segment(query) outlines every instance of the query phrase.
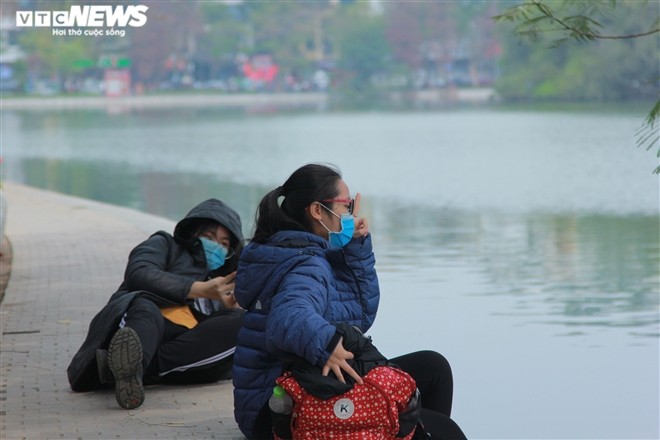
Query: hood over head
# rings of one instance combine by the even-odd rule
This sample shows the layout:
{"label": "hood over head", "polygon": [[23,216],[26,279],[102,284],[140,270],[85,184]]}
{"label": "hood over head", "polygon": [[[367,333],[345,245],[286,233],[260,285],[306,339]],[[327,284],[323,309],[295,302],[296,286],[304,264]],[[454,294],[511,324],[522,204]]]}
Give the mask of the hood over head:
{"label": "hood over head", "polygon": [[244,243],[244,238],[242,232],[242,224],[238,213],[223,202],[215,198],[211,198],[199,204],[190,210],[190,211],[182,220],[178,222],[174,230],[174,237],[180,240],[186,241],[191,239],[197,224],[201,220],[214,220],[229,230],[238,243]]}

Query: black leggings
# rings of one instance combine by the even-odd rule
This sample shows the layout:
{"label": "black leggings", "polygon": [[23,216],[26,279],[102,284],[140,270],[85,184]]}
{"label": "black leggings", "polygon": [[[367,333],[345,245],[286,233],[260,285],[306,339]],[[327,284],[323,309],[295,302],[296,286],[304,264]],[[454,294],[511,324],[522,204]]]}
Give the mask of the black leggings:
{"label": "black leggings", "polygon": [[163,317],[159,308],[152,302],[144,298],[136,298],[131,304],[123,320],[124,326],[132,328],[139,336],[143,350],[143,365],[145,373],[145,383],[163,382],[181,384],[214,382],[229,376],[238,333],[242,322],[243,310],[233,309],[217,312],[202,321],[192,329],[173,323]]}
{"label": "black leggings", "polygon": [[[419,351],[390,359],[391,363],[398,366],[412,376],[415,381],[420,392],[422,408],[421,418],[426,432],[430,434],[432,439],[455,440],[461,440],[466,438],[459,426],[450,418],[453,398],[453,376],[449,363],[441,354],[431,351]],[[417,434],[415,438],[420,438]]]}

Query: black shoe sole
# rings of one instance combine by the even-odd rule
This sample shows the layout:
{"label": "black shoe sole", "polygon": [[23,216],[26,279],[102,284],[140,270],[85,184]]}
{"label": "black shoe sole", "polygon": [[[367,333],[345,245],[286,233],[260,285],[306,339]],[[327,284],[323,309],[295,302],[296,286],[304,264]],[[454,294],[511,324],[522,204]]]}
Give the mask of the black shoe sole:
{"label": "black shoe sole", "polygon": [[108,348],[108,365],[114,376],[115,380],[115,394],[117,402],[122,408],[129,409],[134,409],[140,406],[144,402],[145,394],[142,379],[142,364],[143,356],[141,343],[137,334],[132,328],[124,327],[116,332],[111,341]]}

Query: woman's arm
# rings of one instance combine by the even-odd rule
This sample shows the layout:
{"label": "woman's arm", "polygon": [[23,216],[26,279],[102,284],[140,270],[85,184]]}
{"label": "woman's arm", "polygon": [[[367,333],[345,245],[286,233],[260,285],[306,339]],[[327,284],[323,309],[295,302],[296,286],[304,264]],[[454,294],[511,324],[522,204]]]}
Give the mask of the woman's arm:
{"label": "woman's arm", "polygon": [[328,273],[329,267],[313,267],[313,265],[299,265],[285,277],[278,292],[273,299],[271,311],[268,320],[266,333],[269,337],[269,342],[278,349],[288,353],[292,353],[322,368],[322,373],[325,377],[332,371],[341,382],[345,382],[343,372],[353,377],[357,383],[362,383],[362,379],[348,363],[354,356],[342,346],[342,337],[337,337],[336,328],[325,320],[322,315],[328,303],[328,279],[319,274]]}
{"label": "woman's arm", "polygon": [[360,238],[355,238],[342,249],[344,260],[351,270],[353,274],[353,280],[349,279],[346,274],[341,274],[342,280],[349,283],[356,284],[358,289],[363,313],[363,319],[361,325],[361,329],[364,333],[370,328],[374,321],[377,313],[380,297],[379,283],[375,266],[375,258],[372,247],[371,234],[365,236]]}

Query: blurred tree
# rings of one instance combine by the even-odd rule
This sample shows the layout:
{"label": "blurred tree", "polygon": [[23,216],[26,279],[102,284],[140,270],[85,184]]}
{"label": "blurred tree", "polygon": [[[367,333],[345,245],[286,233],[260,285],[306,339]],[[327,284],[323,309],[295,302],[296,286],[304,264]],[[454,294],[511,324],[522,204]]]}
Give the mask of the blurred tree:
{"label": "blurred tree", "polygon": [[271,55],[284,72],[295,72],[310,71],[315,68],[315,64],[323,57],[326,23],[327,18],[331,15],[334,8],[329,2],[321,1],[314,1],[295,0],[279,2],[245,2],[246,15],[251,27],[250,31],[252,43],[251,54],[266,54]]}
{"label": "blurred tree", "polygon": [[210,2],[203,2],[201,5],[201,12],[204,22],[203,27],[204,35],[200,39],[199,49],[207,53],[214,58],[222,58],[229,54],[235,54],[251,49],[251,44],[249,36],[250,28],[245,16],[244,4],[230,4]]}
{"label": "blurred tree", "polygon": [[417,87],[435,87],[453,83],[461,85],[479,85],[485,81],[492,81],[494,74],[495,57],[499,54],[499,45],[494,34],[495,27],[491,19],[495,12],[496,4],[492,2],[462,0],[449,2],[389,2],[385,4],[387,38],[396,60],[407,66],[413,74],[413,84]]}
{"label": "blurred tree", "polygon": [[[660,100],[658,96],[658,85],[660,78],[657,51],[659,44],[660,21],[657,1],[639,1],[593,0],[577,2],[564,0],[556,1],[526,0],[507,9],[500,15],[495,16],[495,21],[517,23],[513,30],[515,34],[533,42],[551,36],[551,47],[561,49],[560,57],[552,57],[553,65],[532,47],[514,49],[509,45],[510,51],[503,60],[503,64],[517,73],[502,75],[506,79],[500,84],[503,95],[514,94],[514,82],[525,84],[522,94],[531,97],[547,96],[563,98],[570,97],[581,99],[633,99],[653,96],[656,102],[637,134],[638,146],[646,146],[647,150],[658,146],[657,157],[660,157],[660,132],[657,127],[660,114]],[[596,43],[596,48],[586,52],[577,45],[567,49],[565,43],[571,40],[581,43]],[[660,175],[660,165],[653,171]],[[533,65],[535,69],[528,69],[524,65]],[[538,68],[545,65],[546,70]]]}
{"label": "blurred tree", "polygon": [[68,37],[53,37],[51,28],[31,28],[20,35],[20,41],[23,48],[29,55],[29,63],[31,67],[38,75],[52,78],[62,81],[79,70],[80,61],[93,58],[93,41],[88,38]]}
{"label": "blurred tree", "polygon": [[460,39],[457,30],[457,24],[454,19],[456,11],[459,6],[457,2],[392,2],[385,5],[386,21],[386,32],[387,40],[391,46],[395,59],[406,65],[411,71],[424,78],[419,86],[427,86],[430,77],[440,74],[441,70],[455,59],[460,49]]}
{"label": "blurred tree", "polygon": [[167,81],[167,85],[172,87],[187,86],[192,85],[193,67],[192,59],[197,49],[197,37],[202,31],[202,25],[199,2],[167,2],[156,0],[142,0],[141,4],[148,5],[148,25],[131,29],[130,34],[131,42],[130,51],[133,67],[133,77],[136,82],[153,86],[162,81]]}
{"label": "blurred tree", "polygon": [[498,28],[492,18],[497,13],[499,6],[498,2],[463,0],[459,2],[455,17],[458,32],[468,48],[470,56],[473,85],[492,85],[497,74],[496,65],[501,53],[501,39]]}
{"label": "blurred tree", "polygon": [[252,47],[252,37],[250,24],[245,17],[245,4],[231,4],[211,2],[202,2],[201,7],[201,12],[203,19],[203,34],[199,37],[196,59],[198,70],[195,75],[201,80],[224,80],[225,87],[229,87],[227,80],[232,78],[236,79],[239,75],[237,61],[239,54],[248,53]]}
{"label": "blurred tree", "polygon": [[371,106],[380,102],[383,97],[383,91],[376,88],[373,82],[375,76],[388,73],[392,66],[392,53],[385,37],[385,21],[381,14],[373,14],[367,1],[356,1],[343,4],[334,16],[330,28],[337,47],[337,71],[334,79],[337,92],[336,96],[342,104],[353,106]]}
{"label": "blurred tree", "polygon": [[[59,86],[69,77],[78,72],[83,61],[93,59],[95,43],[92,39],[67,36],[53,36],[53,28],[47,27],[28,27],[21,30],[19,41],[22,48],[28,55],[27,63],[28,67],[24,74],[30,73],[34,78],[42,78],[46,77],[57,82]],[[39,0],[34,3],[35,10],[67,10],[76,2],[68,0]]]}

